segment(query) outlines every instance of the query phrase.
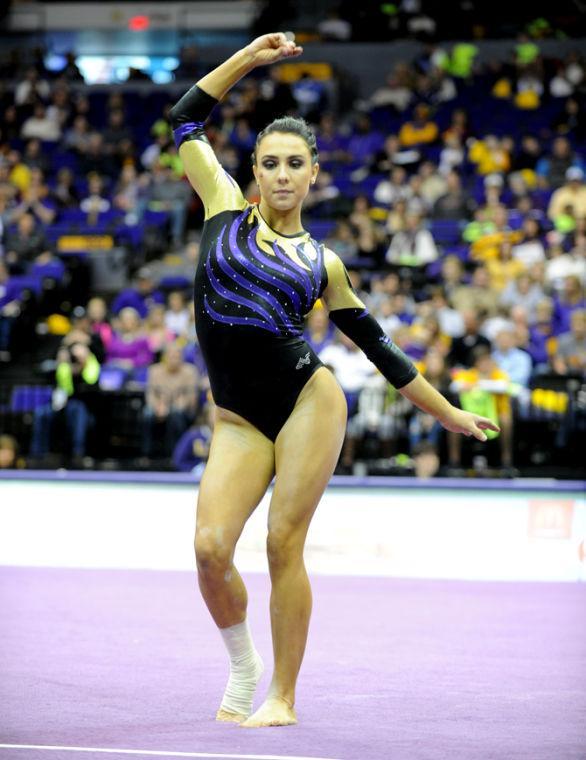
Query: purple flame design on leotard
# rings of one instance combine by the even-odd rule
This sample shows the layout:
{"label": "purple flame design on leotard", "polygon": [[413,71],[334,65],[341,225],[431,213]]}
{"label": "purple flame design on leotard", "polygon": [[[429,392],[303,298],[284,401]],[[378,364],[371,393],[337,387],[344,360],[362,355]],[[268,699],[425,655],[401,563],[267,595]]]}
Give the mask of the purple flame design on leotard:
{"label": "purple flame design on leotard", "polygon": [[316,261],[307,257],[301,244],[297,249],[300,259],[309,266],[309,271],[291,259],[277,243],[272,244],[274,256],[268,255],[261,251],[256,242],[257,225],[253,225],[249,232],[245,227],[250,209],[246,209],[234,219],[228,230],[228,224],[223,227],[216,242],[205,262],[205,271],[212,292],[204,294],[204,306],[207,313],[214,321],[230,325],[248,325],[262,328],[276,335],[297,336],[301,334],[303,315],[310,310],[319,294],[322,278],[323,250],[311,240],[317,252]]}

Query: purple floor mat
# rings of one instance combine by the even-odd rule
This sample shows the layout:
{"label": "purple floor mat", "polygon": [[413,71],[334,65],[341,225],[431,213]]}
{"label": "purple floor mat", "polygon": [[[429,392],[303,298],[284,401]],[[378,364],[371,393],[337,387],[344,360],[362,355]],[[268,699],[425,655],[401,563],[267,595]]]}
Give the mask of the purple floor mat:
{"label": "purple floor mat", "polygon": [[[0,568],[0,743],[171,751],[225,755],[303,756],[345,760],[586,760],[586,588],[580,584],[482,583],[331,577],[313,577],[314,610],[308,648],[297,692],[299,726],[248,731],[212,720],[227,676],[226,655],[191,574],[169,572]],[[247,576],[252,631],[267,666],[255,704],[262,700],[270,675],[270,635],[268,619],[268,578],[261,575]],[[0,748],[1,760],[43,760],[133,757],[128,755]]]}

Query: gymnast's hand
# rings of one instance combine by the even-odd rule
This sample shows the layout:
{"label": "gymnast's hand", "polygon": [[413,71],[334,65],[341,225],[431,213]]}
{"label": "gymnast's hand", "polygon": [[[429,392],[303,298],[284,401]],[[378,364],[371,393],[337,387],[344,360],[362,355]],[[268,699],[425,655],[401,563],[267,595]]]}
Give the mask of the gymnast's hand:
{"label": "gymnast's hand", "polygon": [[487,440],[487,436],[483,431],[488,429],[496,432],[500,432],[500,427],[487,418],[453,407],[448,416],[439,420],[443,427],[452,432],[461,433],[469,437],[472,436],[483,442]]}
{"label": "gymnast's hand", "polygon": [[282,33],[280,32],[263,35],[255,39],[247,46],[246,50],[253,58],[255,65],[265,65],[274,63],[280,60],[299,56],[303,52],[303,48],[295,44],[292,33]]}

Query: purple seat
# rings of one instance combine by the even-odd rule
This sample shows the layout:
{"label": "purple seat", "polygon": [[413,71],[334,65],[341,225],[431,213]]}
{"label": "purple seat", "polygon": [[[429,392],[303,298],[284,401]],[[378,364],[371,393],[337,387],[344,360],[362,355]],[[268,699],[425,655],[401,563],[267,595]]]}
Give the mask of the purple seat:
{"label": "purple seat", "polygon": [[105,365],[101,367],[99,382],[99,386],[101,390],[112,391],[116,391],[122,389],[127,378],[128,372],[121,367]]}
{"label": "purple seat", "polygon": [[22,413],[33,412],[36,408],[51,403],[53,389],[49,386],[36,386],[22,385],[13,387],[10,404],[11,411],[17,413]]}

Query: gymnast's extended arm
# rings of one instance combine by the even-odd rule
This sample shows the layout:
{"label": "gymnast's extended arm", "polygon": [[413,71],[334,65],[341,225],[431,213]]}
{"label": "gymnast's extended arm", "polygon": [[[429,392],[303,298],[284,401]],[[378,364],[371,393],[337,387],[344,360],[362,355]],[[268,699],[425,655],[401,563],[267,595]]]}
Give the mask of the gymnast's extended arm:
{"label": "gymnast's extended arm", "polygon": [[230,89],[245,75],[259,65],[269,64],[284,58],[297,56],[302,51],[281,32],[258,38],[225,61],[198,81],[171,109],[170,118],[176,143],[189,181],[204,203],[206,219],[225,209],[241,209],[247,205],[239,187],[220,165],[205,135],[204,125],[213,108]]}
{"label": "gymnast's extended arm", "polygon": [[393,386],[417,407],[437,418],[446,429],[474,436],[480,440],[486,440],[484,429],[498,430],[497,426],[488,419],[466,412],[455,407],[419,374],[411,361],[390,339],[371,315],[353,289],[342,261],[333,252],[326,250],[326,265],[328,276],[328,284],[323,294],[323,299],[328,309],[331,321],[359,347]]}

